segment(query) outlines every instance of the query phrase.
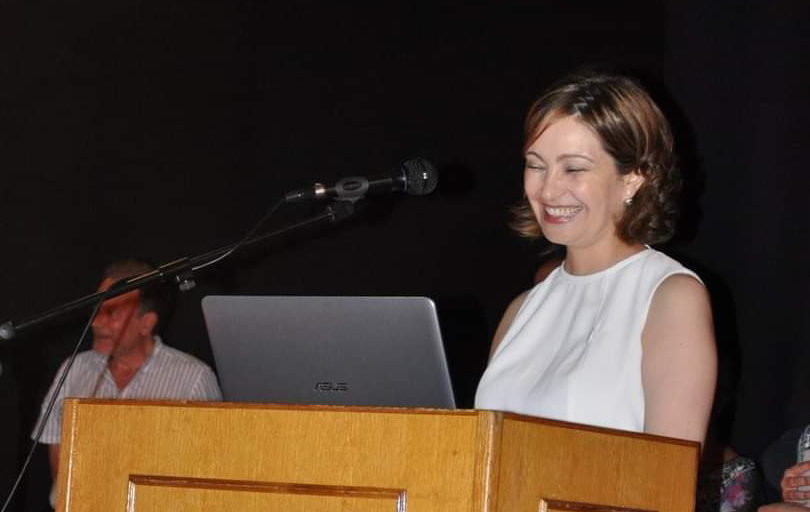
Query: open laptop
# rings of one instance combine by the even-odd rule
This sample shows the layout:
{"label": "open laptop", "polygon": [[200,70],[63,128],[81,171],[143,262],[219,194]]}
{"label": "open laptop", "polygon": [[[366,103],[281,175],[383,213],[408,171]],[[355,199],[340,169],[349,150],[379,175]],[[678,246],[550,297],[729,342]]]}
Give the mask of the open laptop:
{"label": "open laptop", "polygon": [[206,296],[201,303],[225,401],[245,402],[409,407],[454,408],[455,404],[434,304],[429,298],[417,297],[236,296]]}

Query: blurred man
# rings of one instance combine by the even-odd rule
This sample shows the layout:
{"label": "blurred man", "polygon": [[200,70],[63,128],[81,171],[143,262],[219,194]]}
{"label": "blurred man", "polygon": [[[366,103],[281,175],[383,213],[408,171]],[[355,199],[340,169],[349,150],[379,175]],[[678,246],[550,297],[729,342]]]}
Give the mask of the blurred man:
{"label": "blurred man", "polygon": [[[45,420],[45,427],[39,442],[49,445],[49,457],[53,478],[57,475],[63,399],[67,397],[81,397],[127,399],[157,399],[215,401],[221,400],[221,393],[214,373],[207,365],[194,357],[163,344],[157,333],[158,326],[168,317],[166,300],[157,292],[149,290],[145,292],[133,291],[105,301],[93,322],[93,349],[79,353],[57,398],[52,413],[45,419],[44,413],[60,378],[65,370],[67,361],[61,366],[42,405],[41,414],[32,434],[33,439],[41,423]],[[105,291],[119,281],[152,271],[154,267],[138,261],[123,261],[112,264],[104,271],[99,291]],[[52,490],[51,503],[55,502]]]}

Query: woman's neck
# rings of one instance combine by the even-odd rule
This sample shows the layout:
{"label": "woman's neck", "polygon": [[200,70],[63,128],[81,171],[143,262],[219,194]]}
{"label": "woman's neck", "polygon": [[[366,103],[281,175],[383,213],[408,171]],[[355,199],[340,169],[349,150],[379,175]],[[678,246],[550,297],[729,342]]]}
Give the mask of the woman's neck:
{"label": "woman's neck", "polygon": [[631,244],[627,244],[617,239],[615,243],[611,244],[607,247],[591,247],[585,248],[567,247],[566,258],[564,264],[566,272],[573,275],[589,275],[606,269],[627,258],[644,250],[645,246],[639,243]]}

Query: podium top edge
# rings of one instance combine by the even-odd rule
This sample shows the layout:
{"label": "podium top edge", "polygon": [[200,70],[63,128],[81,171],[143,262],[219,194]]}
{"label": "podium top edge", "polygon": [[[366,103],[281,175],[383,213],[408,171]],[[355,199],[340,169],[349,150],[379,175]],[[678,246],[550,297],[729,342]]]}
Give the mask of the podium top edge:
{"label": "podium top edge", "polygon": [[475,416],[481,413],[490,413],[501,414],[494,411],[483,411],[464,409],[415,408],[397,407],[355,406],[308,404],[282,404],[214,401],[168,400],[114,399],[74,398],[66,398],[66,403],[73,402],[80,405],[128,406],[196,408],[234,409],[309,411],[363,412],[405,414],[429,414]]}
{"label": "podium top edge", "polygon": [[534,424],[596,433],[686,446],[700,448],[700,443],[693,441],[640,432],[634,432],[598,426],[581,424],[545,418],[522,415],[515,413],[489,410],[386,407],[328,405],[251,403],[239,402],[213,402],[178,400],[142,400],[120,399],[67,398],[66,403],[74,403],[78,405],[94,405],[130,407],[132,406],[143,407],[202,408],[229,410],[243,409],[248,410],[333,412],[354,413],[424,415],[486,417],[497,423],[506,423],[513,422]]}

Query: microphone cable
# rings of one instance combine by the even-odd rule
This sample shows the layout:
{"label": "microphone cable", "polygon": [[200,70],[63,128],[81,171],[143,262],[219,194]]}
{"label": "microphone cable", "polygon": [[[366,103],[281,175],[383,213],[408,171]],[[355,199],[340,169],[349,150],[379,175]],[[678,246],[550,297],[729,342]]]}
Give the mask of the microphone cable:
{"label": "microphone cable", "polygon": [[91,327],[92,323],[99,311],[103,301],[99,300],[93,310],[73,351],[52,395],[32,441],[31,447],[15,482],[0,512],[5,512],[10,504],[23,478],[32,459],[46,424],[51,414],[57,398],[72,367],[81,345]]}
{"label": "microphone cable", "polygon": [[229,250],[223,254],[209,261],[193,267],[191,268],[192,272],[195,272],[202,269],[219,262],[231,255],[246,244],[250,240],[253,235],[281,206],[285,204],[285,200],[281,199],[266,212],[262,217],[243,237],[240,241]]}

